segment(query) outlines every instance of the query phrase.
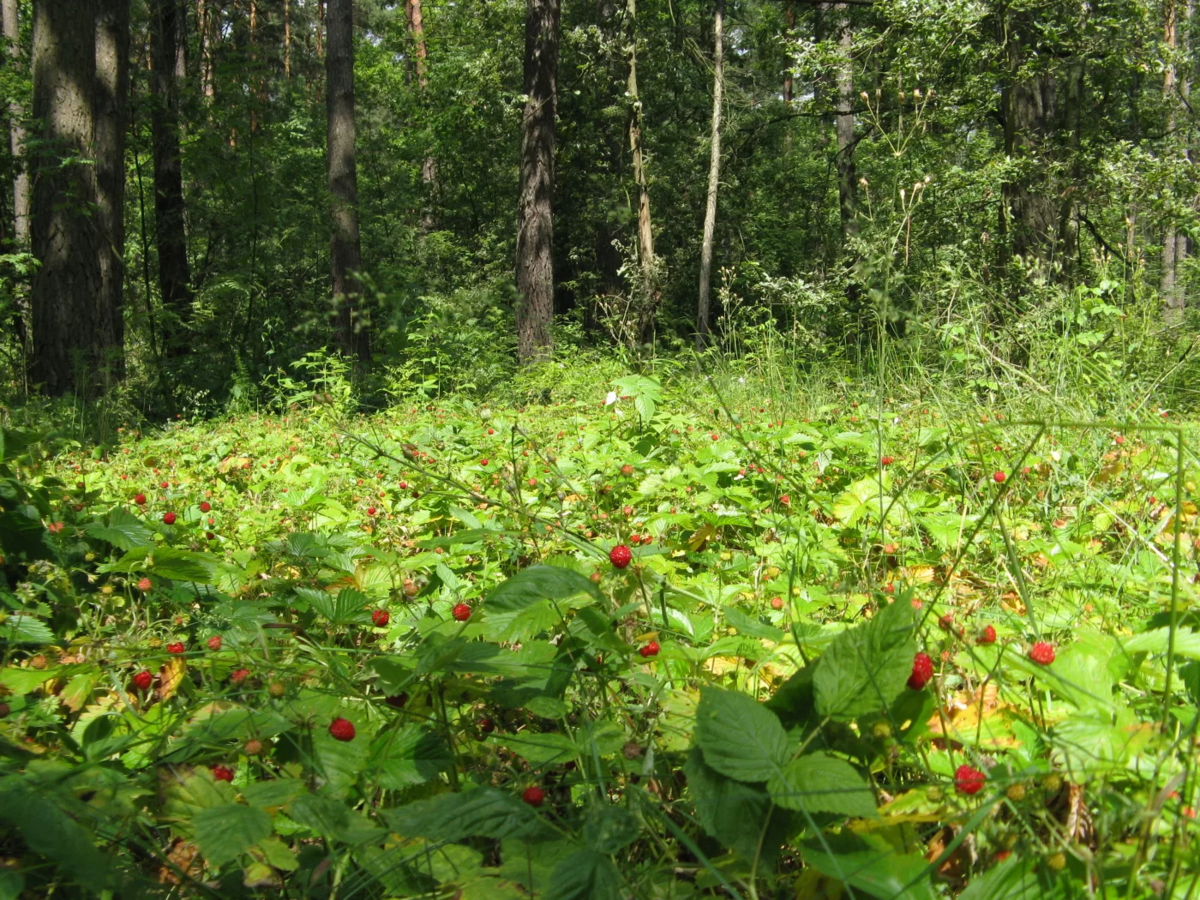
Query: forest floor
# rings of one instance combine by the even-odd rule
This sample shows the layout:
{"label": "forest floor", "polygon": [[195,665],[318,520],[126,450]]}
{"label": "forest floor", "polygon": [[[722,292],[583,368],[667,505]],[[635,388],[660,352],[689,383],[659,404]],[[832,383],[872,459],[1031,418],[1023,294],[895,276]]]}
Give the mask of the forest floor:
{"label": "forest floor", "polygon": [[[688,897],[719,890],[733,896],[935,896],[965,888],[969,897],[1186,894],[1200,869],[1195,771],[1200,675],[1200,625],[1197,621],[1197,430],[1155,410],[1122,425],[1015,421],[1002,411],[851,398],[786,411],[779,401],[703,401],[635,376],[561,404],[491,409],[463,399],[429,400],[359,419],[315,403],[281,416],[249,416],[126,433],[111,447],[29,444],[17,430],[4,433],[0,538],[10,575],[0,683],[0,815],[24,835],[0,884],[33,889],[64,877],[164,894],[180,881],[225,896]],[[17,522],[16,494],[37,523]]]}

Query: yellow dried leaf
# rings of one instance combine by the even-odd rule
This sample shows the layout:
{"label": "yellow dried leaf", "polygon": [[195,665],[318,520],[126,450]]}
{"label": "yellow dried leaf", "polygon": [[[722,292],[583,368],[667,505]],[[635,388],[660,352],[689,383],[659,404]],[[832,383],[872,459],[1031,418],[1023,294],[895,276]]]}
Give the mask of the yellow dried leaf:
{"label": "yellow dried leaf", "polygon": [[160,686],[158,690],[158,695],[161,700],[166,700],[173,696],[185,676],[187,665],[186,660],[181,656],[173,656],[163,665],[160,674]]}

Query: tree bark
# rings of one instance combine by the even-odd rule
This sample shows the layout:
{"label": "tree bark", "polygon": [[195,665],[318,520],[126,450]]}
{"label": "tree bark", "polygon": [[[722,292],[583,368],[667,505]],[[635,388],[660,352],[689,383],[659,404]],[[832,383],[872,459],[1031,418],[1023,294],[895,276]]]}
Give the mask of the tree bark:
{"label": "tree bark", "polygon": [[717,0],[714,18],[714,75],[713,108],[711,123],[711,149],[706,209],[703,228],[699,290],[695,344],[697,350],[703,350],[710,330],[709,318],[710,310],[711,278],[720,170],[721,123],[723,107],[724,82],[723,61],[724,0]]}
{"label": "tree bark", "polygon": [[357,276],[362,267],[358,213],[357,209],[356,134],[353,68],[354,60],[352,0],[329,0],[327,15],[326,81],[328,134],[327,139],[328,184],[332,202],[330,248],[332,289],[335,308],[335,343],[344,355],[366,362],[370,357],[369,334],[366,325],[360,318],[361,285]]}
{"label": "tree bark", "polygon": [[98,235],[92,220],[95,184],[92,156],[93,125],[92,96],[96,62],[94,1],[90,0],[40,0],[34,7],[33,38],[33,118],[40,123],[39,146],[32,189],[31,247],[40,264],[33,283],[32,298],[34,336],[30,378],[48,395],[93,394],[106,352],[97,329],[95,299],[101,288]]}
{"label": "tree bark", "polygon": [[[30,187],[29,176],[23,162],[25,151],[24,111],[16,97],[11,97],[8,102],[8,108],[11,152],[16,165],[13,187],[14,231],[17,247],[28,251],[30,240]],[[11,64],[19,70],[22,66],[19,37],[17,0],[2,0],[0,11],[3,17],[3,31]]]}
{"label": "tree bark", "polygon": [[196,0],[196,12],[200,62],[200,85],[202,95],[210,102],[214,94],[213,30],[212,25],[213,18],[211,0]]}
{"label": "tree bark", "polygon": [[99,239],[100,289],[95,299],[98,339],[107,347],[116,348],[112,375],[119,378],[123,373],[123,314],[125,223],[125,158],[129,85],[129,51],[130,17],[129,0],[95,0],[97,7],[95,27],[95,59],[94,130],[96,197],[95,224]]}
{"label": "tree bark", "polygon": [[520,362],[527,363],[547,359],[552,351],[551,329],[554,287],[552,243],[555,138],[556,134],[557,76],[560,18],[559,0],[527,0],[525,31],[524,90],[527,98],[523,114],[516,264],[517,303],[515,312]]}
{"label": "tree bark", "polygon": [[177,0],[153,0],[151,66],[151,117],[156,247],[158,253],[159,285],[163,304],[168,314],[164,326],[164,341],[169,356],[177,356],[187,351],[179,327],[190,320],[192,293],[185,229],[185,214],[179,132],[179,104],[176,65],[178,50]]}
{"label": "tree bark", "polygon": [[840,57],[837,78],[838,108],[835,117],[835,130],[837,149],[837,166],[840,216],[844,247],[859,233],[857,191],[858,185],[854,155],[856,146],[855,135],[855,120],[853,110],[855,99],[852,51],[853,31],[843,3],[837,6],[840,16],[838,24]]}
{"label": "tree bark", "polygon": [[639,266],[641,282],[637,290],[639,297],[639,317],[637,332],[641,344],[650,344],[653,340],[654,318],[661,293],[657,283],[658,275],[654,249],[650,197],[643,153],[643,106],[639,95],[637,68],[636,0],[627,0],[626,14],[628,34],[627,56],[628,60],[627,92],[631,103],[628,128],[634,178],[638,193],[637,224]]}
{"label": "tree bark", "polygon": [[[1163,90],[1168,106],[1167,132],[1172,135],[1170,140],[1172,148],[1186,154],[1189,150],[1185,141],[1174,136],[1179,111],[1187,106],[1190,93],[1190,78],[1180,72],[1177,54],[1180,45],[1178,11],[1175,0],[1167,0],[1164,4],[1164,39],[1171,56],[1165,69]],[[1186,304],[1186,296],[1179,278],[1179,271],[1186,262],[1188,248],[1186,235],[1179,233],[1173,222],[1169,221],[1166,227],[1163,240],[1160,286],[1164,323],[1173,326],[1182,323]],[[1188,0],[1184,11],[1185,23],[1189,26],[1193,11],[1193,0]]]}
{"label": "tree bark", "polygon": [[[792,0],[787,0],[784,11],[785,19],[785,44],[791,41],[795,25],[795,7]],[[789,66],[785,73],[783,87],[783,101],[790,106],[794,96],[794,79],[790,61]]]}
{"label": "tree bark", "polygon": [[[415,71],[418,87],[423,96],[428,86],[428,72],[427,49],[424,34],[422,4],[421,0],[406,0],[407,22],[413,46],[413,56],[415,60]],[[436,230],[438,222],[435,212],[435,200],[437,192],[437,161],[431,152],[427,152],[422,162],[422,181],[424,192],[424,200],[421,219],[421,233],[426,234]]]}

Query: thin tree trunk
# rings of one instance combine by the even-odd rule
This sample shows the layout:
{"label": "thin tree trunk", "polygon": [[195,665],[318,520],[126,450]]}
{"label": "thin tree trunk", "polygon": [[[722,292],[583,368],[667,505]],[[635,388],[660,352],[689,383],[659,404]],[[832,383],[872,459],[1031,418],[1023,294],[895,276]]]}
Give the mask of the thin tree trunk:
{"label": "thin tree trunk", "polygon": [[291,27],[290,0],[284,0],[283,12],[284,22],[284,70],[285,78],[291,79]]}
{"label": "thin tree trunk", "polygon": [[179,104],[176,71],[178,27],[176,20],[178,12],[177,0],[155,0],[152,12],[151,91],[152,95],[151,112],[155,224],[155,238],[159,261],[159,286],[164,306],[168,314],[163,330],[168,356],[175,356],[187,351],[178,324],[189,322],[192,297],[190,272],[185,231],[185,214],[179,134]]}
{"label": "thin tree trunk", "polygon": [[[421,0],[406,0],[407,21],[413,46],[413,53],[417,83],[423,99],[428,86],[428,72],[427,49],[424,34],[422,5]],[[431,152],[427,152],[422,162],[422,182],[424,190],[424,202],[421,219],[421,232],[427,234],[436,230],[435,199],[437,191],[437,161]]]}
{"label": "thin tree trunk", "polygon": [[657,269],[654,250],[650,197],[643,153],[643,106],[640,99],[637,76],[637,51],[636,0],[627,0],[628,60],[627,91],[631,104],[628,128],[634,178],[638,191],[637,225],[639,266],[641,275],[638,331],[641,344],[650,344],[653,339],[654,318],[660,295],[657,283]]}
{"label": "thin tree trunk", "polygon": [[327,114],[328,129],[327,144],[328,182],[332,202],[330,247],[332,292],[335,306],[335,341],[342,354],[364,361],[370,360],[370,347],[366,325],[359,318],[359,305],[363,290],[357,276],[362,266],[357,200],[357,182],[355,144],[356,136],[353,68],[354,60],[352,0],[329,0],[326,66]]}
{"label": "thin tree trunk", "polygon": [[323,37],[325,29],[326,13],[326,0],[317,0],[317,10],[318,18],[315,36],[315,47],[317,58],[324,58]]}
{"label": "thin tree trunk", "polygon": [[[1187,258],[1187,237],[1178,232],[1173,222],[1169,221],[1164,233],[1161,265],[1160,294],[1163,305],[1164,322],[1169,325],[1179,325],[1183,319],[1186,300],[1179,277],[1179,272]],[[1186,105],[1190,89],[1190,81],[1185,74],[1181,76],[1176,55],[1180,44],[1179,33],[1178,11],[1174,0],[1164,2],[1164,40],[1172,57],[1165,68],[1163,91],[1168,104],[1167,128],[1172,146],[1177,149],[1182,145],[1186,153],[1186,143],[1174,136],[1179,108]],[[1185,9],[1185,22],[1190,23],[1193,5],[1190,0]]]}
{"label": "thin tree trunk", "polygon": [[556,133],[557,75],[560,17],[559,0],[527,0],[524,65],[524,90],[527,97],[523,115],[516,265],[517,301],[515,313],[518,338],[518,357],[523,364],[548,358],[552,350],[551,330],[554,288],[552,243],[553,223],[554,158]]}
{"label": "thin tree trunk", "polygon": [[125,272],[125,158],[129,85],[129,51],[130,17],[129,0],[98,0],[95,30],[95,58],[94,131],[96,195],[95,223],[99,241],[100,289],[95,299],[97,338],[105,347],[112,348],[114,358],[113,377],[123,376],[123,299]]}
{"label": "thin tree trunk", "polygon": [[836,7],[840,15],[838,24],[840,56],[837,77],[837,108],[835,123],[840,220],[842,225],[843,245],[847,245],[859,232],[858,215],[857,180],[855,160],[855,120],[853,110],[855,99],[852,51],[853,35],[851,24],[845,13],[846,5],[840,4]]}
{"label": "thin tree trunk", "polygon": [[213,76],[214,78],[212,12],[208,0],[197,0],[196,11],[199,41],[201,93],[210,102],[214,94]]}
{"label": "thin tree trunk", "polygon": [[[795,7],[792,0],[788,0],[785,7],[785,43],[791,41],[795,25]],[[794,79],[790,59],[789,66],[785,74],[783,88],[783,100],[788,106],[792,103],[794,95]]]}
{"label": "thin tree trunk", "polygon": [[724,85],[723,58],[723,38],[724,0],[717,0],[714,21],[714,77],[713,108],[711,124],[711,150],[706,209],[703,230],[696,335],[695,342],[697,350],[703,350],[709,333],[711,278],[720,170],[720,143]]}
{"label": "thin tree trunk", "polygon": [[[30,185],[28,173],[23,163],[25,140],[24,120],[25,112],[15,97],[9,97],[8,106],[11,154],[17,163],[13,185],[14,227],[17,247],[25,251],[29,248],[30,234]],[[18,70],[22,67],[19,38],[18,15],[18,0],[2,0],[3,31],[11,64]]]}
{"label": "thin tree trunk", "polygon": [[41,126],[36,172],[32,187],[31,247],[40,264],[33,283],[32,300],[34,337],[30,379],[52,397],[70,393],[91,394],[104,360],[103,346],[98,345],[94,303],[101,282],[97,236],[91,217],[95,191],[94,168],[90,164],[93,134],[92,89],[95,75],[94,0],[40,0],[34,7],[33,38],[33,117]]}

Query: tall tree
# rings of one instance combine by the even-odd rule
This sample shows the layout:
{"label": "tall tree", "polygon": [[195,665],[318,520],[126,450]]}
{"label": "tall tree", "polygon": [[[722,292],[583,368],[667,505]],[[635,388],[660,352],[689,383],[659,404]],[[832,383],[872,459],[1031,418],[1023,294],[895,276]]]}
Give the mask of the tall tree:
{"label": "tall tree", "polygon": [[[412,56],[419,90],[424,101],[428,86],[428,66],[422,6],[422,0],[405,0],[407,25],[413,48]],[[421,231],[428,234],[437,227],[435,211],[435,202],[437,175],[437,161],[431,152],[427,152],[422,162],[422,182],[424,190],[424,198],[421,221]]]}
{"label": "tall tree", "polygon": [[[123,315],[125,223],[125,157],[129,84],[129,45],[130,19],[129,0],[94,0],[97,4],[95,28],[95,76],[93,141],[95,156],[96,201],[95,224],[99,243],[100,287],[96,300],[97,307],[96,326],[106,346],[122,348],[124,335]],[[114,373],[119,374],[121,368],[114,364]],[[118,355],[113,363],[124,363]]]}
{"label": "tall tree", "polygon": [[[1164,74],[1163,89],[1168,111],[1167,119],[1168,145],[1175,153],[1188,153],[1187,141],[1177,135],[1179,113],[1188,107],[1190,95],[1190,79],[1186,68],[1179,65],[1180,51],[1180,33],[1179,12],[1175,0],[1164,0],[1164,42],[1168,51]],[[1163,238],[1160,291],[1163,306],[1164,322],[1175,326],[1182,321],[1186,300],[1178,274],[1186,261],[1188,249],[1186,234],[1179,232],[1173,222],[1168,221]],[[1185,36],[1193,14],[1193,0],[1186,0],[1184,12],[1184,29]]]}
{"label": "tall tree", "polygon": [[186,350],[181,327],[190,321],[192,293],[185,227],[185,208],[180,147],[178,65],[180,56],[178,0],[152,0],[151,111],[155,228],[155,238],[158,255],[158,280],[163,303],[169,314],[165,340],[170,356],[179,355]]}
{"label": "tall tree", "polygon": [[106,364],[107,348],[96,319],[96,297],[102,293],[98,233],[91,222],[96,179],[91,161],[94,129],[93,94],[96,60],[94,0],[40,0],[34,7],[33,34],[33,118],[41,124],[32,195],[31,247],[40,264],[32,288],[33,346],[30,378],[52,397],[78,391],[89,395],[97,373]]}
{"label": "tall tree", "polygon": [[[8,109],[11,153],[17,164],[14,175],[13,196],[15,237],[17,246],[27,250],[29,246],[30,232],[30,188],[29,175],[23,164],[25,140],[24,119],[25,112],[17,98],[13,96],[8,99]],[[0,9],[3,19],[3,32],[10,60],[14,67],[21,67],[21,57],[17,0],[1,0]]]}
{"label": "tall tree", "polygon": [[354,81],[354,60],[352,0],[329,0],[327,14],[326,80],[328,133],[327,142],[328,185],[332,200],[330,250],[332,288],[335,307],[335,340],[342,353],[365,361],[371,356],[368,329],[360,317],[361,285],[357,275],[362,265],[358,210]]}
{"label": "tall tree", "polygon": [[553,202],[557,99],[557,73],[560,21],[559,0],[527,0],[525,28],[524,91],[527,98],[523,113],[516,263],[517,298],[516,315],[519,359],[524,363],[548,358],[552,348],[551,330],[554,288],[552,241],[553,231]]}
{"label": "tall tree", "polygon": [[844,4],[838,4],[839,55],[837,77],[837,107],[835,118],[839,204],[843,243],[847,243],[859,232],[857,191],[858,183],[855,160],[855,119],[853,109],[855,101],[853,57],[853,35],[852,26]]}
{"label": "tall tree", "polygon": [[711,122],[711,147],[707,199],[703,230],[698,304],[697,308],[696,347],[699,351],[704,348],[710,328],[709,322],[710,310],[711,278],[719,182],[720,178],[721,131],[724,85],[724,60],[723,45],[724,15],[724,0],[717,0],[714,18],[714,75],[713,104]]}
{"label": "tall tree", "polygon": [[637,225],[640,282],[636,292],[640,294],[638,332],[639,340],[644,344],[651,343],[656,309],[661,293],[657,283],[658,275],[654,249],[650,196],[643,151],[643,106],[639,93],[637,70],[637,53],[636,0],[627,0],[626,12],[628,73],[627,92],[630,102],[628,128],[634,178],[638,192]]}

